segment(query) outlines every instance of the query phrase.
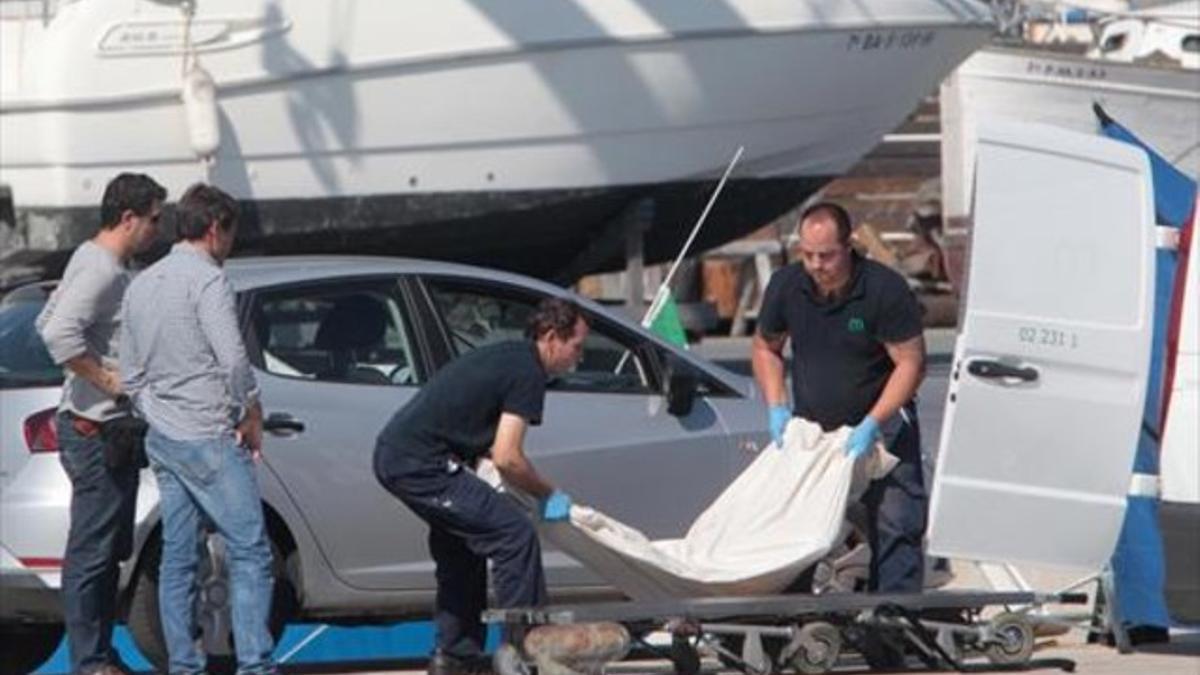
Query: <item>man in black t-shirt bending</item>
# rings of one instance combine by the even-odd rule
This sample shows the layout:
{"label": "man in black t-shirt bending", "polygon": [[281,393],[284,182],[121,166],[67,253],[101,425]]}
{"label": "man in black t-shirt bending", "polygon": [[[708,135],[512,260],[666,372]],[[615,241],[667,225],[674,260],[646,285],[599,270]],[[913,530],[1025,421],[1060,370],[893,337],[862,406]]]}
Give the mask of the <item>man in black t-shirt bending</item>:
{"label": "man in black t-shirt bending", "polygon": [[[793,415],[819,424],[827,432],[846,425],[854,428],[845,451],[854,458],[865,455],[878,437],[901,462],[888,475],[874,482],[862,499],[868,513],[867,534],[871,550],[869,590],[887,592],[921,592],[923,584],[922,540],[926,516],[926,492],[923,484],[915,396],[924,374],[925,349],[919,305],[902,276],[885,266],[859,256],[850,246],[851,225],[849,215],[839,205],[824,201],[803,211],[797,229],[801,265],[784,266],[773,275],[764,294],[752,350],[753,373],[770,407],[769,425],[774,442],[781,446],[785,426]],[[790,338],[792,350],[792,404],[789,408],[785,388],[783,349]]]}
{"label": "man in black t-shirt bending", "polygon": [[572,502],[537,473],[522,451],[526,427],[541,422],[547,377],[568,371],[578,363],[589,328],[577,306],[565,299],[547,299],[538,306],[526,330],[527,339],[481,347],[452,361],[429,380],[412,400],[394,415],[378,436],[373,466],[379,483],[430,525],[429,547],[436,565],[437,592],[434,613],[437,645],[428,672],[441,675],[466,672],[482,653],[486,629],[479,618],[487,602],[487,560],[491,559],[496,601],[500,608],[540,605],[546,594],[538,537],[532,522],[517,505],[463,467],[488,455],[506,482],[540,500],[540,517],[547,521],[566,520]]}

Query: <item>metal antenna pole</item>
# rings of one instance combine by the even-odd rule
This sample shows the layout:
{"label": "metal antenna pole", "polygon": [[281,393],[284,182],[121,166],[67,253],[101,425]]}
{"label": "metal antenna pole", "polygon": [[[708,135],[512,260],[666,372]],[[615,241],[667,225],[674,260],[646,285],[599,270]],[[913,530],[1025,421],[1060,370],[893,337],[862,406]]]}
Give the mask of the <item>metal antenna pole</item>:
{"label": "metal antenna pole", "polygon": [[664,304],[669,288],[670,283],[698,234],[733,170],[744,151],[744,146],[739,146],[724,172],[681,250],[655,294],[654,299],[641,323],[643,327],[649,327]]}
{"label": "metal antenna pole", "polygon": [[[729,163],[692,230],[681,250],[656,292],[652,302],[641,322],[642,327],[647,328],[651,325],[664,304],[669,291],[670,283],[699,232],[734,168],[744,151],[744,146],[740,145]],[[613,371],[619,374],[627,362],[631,353],[627,350],[623,354]]]}

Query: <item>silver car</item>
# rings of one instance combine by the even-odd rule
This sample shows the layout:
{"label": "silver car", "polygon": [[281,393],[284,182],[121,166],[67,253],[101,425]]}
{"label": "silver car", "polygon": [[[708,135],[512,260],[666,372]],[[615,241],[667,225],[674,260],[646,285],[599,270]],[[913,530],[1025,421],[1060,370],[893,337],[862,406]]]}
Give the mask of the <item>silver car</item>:
{"label": "silver car", "polygon": [[[428,614],[435,582],[423,523],[376,483],[370,464],[377,432],[435,371],[455,356],[490,342],[521,338],[526,318],[540,298],[569,295],[583,306],[592,326],[580,367],[549,385],[543,424],[531,430],[526,448],[539,469],[581,503],[591,504],[655,537],[676,537],[749,461],[765,439],[765,410],[749,381],[674,347],[632,322],[558,287],[515,275],[459,265],[398,259],[342,257],[232,259],[226,267],[238,295],[244,337],[260,383],[265,414],[264,458],[258,472],[276,563],[274,629],[298,617],[333,622],[385,621]],[[6,663],[44,659],[62,632],[57,577],[67,533],[69,485],[56,459],[50,410],[57,401],[57,372],[32,356],[28,364],[4,362],[3,493],[0,497],[0,589]],[[157,613],[157,566],[160,548],[157,491],[151,472],[145,471],[138,502],[135,554],[122,568],[122,609],[138,647],[159,668],[166,659]],[[210,540],[199,610],[209,655],[228,657],[232,653],[223,554],[215,536]],[[564,554],[546,551],[547,577],[556,600],[611,597],[614,591]],[[45,639],[7,639],[14,630]]]}
{"label": "silver car", "polygon": [[[54,285],[50,284],[31,284],[10,292],[0,300],[0,675],[24,674],[43,661],[57,648],[63,634],[60,603],[56,593],[65,543],[70,486],[56,456],[57,442],[54,433],[54,407],[59,401],[62,372],[51,360],[33,324]],[[55,622],[46,622],[46,617],[56,617]]]}

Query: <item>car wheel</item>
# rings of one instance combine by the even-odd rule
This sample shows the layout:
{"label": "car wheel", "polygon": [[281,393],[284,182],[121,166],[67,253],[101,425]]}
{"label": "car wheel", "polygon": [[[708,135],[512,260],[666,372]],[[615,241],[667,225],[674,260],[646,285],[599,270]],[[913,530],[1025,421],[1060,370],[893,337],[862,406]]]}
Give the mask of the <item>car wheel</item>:
{"label": "car wheel", "polygon": [[61,624],[0,624],[0,644],[4,644],[3,657],[0,661],[0,675],[24,675],[31,672],[48,660],[62,642],[65,627]]}
{"label": "car wheel", "polygon": [[[208,672],[235,672],[236,661],[232,631],[229,578],[223,539],[214,533],[205,538],[198,571],[199,589],[196,601],[196,622],[202,647],[208,655]],[[145,658],[160,672],[168,671],[168,654],[160,620],[158,596],[159,565],[161,558],[161,538],[157,536],[146,547],[141,558],[140,568],[134,582],[127,623],[135,643]],[[288,561],[275,542],[271,541],[274,588],[269,628],[276,642],[296,608],[296,591],[287,573]]]}

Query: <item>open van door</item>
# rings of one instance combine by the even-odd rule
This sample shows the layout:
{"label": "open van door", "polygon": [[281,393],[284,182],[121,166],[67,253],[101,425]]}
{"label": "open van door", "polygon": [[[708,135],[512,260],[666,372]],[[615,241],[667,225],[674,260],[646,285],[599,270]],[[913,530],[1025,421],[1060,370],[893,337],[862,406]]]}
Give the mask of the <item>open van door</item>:
{"label": "open van door", "polygon": [[1155,227],[1149,164],[1144,152],[1127,144],[1050,127],[997,121],[979,126],[974,215],[965,309],[956,346],[932,496],[928,546],[932,555],[988,561],[1025,562],[1098,571],[1111,556],[1121,527],[1143,409],[1150,351]]}

